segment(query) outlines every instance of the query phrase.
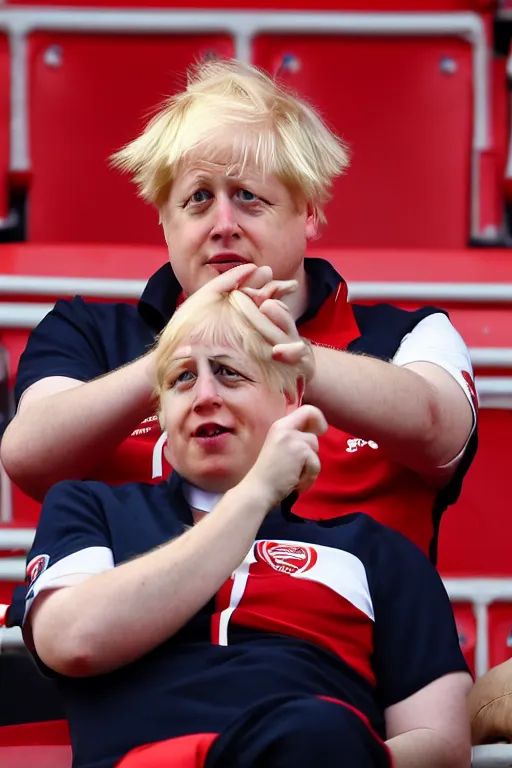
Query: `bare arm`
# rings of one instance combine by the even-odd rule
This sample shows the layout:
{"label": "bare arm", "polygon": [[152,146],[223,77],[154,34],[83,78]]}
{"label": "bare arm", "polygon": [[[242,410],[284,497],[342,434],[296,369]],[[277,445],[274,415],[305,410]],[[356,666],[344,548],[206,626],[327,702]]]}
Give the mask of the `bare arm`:
{"label": "bare arm", "polygon": [[[473,429],[474,415],[469,400],[461,386],[445,368],[431,362],[414,362],[398,365],[375,358],[306,343],[300,339],[293,317],[284,303],[272,299],[272,284],[259,290],[245,289],[260,307],[258,329],[274,346],[274,359],[294,365],[300,360],[312,371],[305,389],[305,401],[321,409],[331,425],[362,439],[375,441],[391,459],[426,476],[439,476],[439,470],[456,458],[464,448]],[[454,467],[442,473],[444,479]]]}
{"label": "bare arm", "polygon": [[62,479],[81,479],[105,456],[112,452],[152,410],[153,374],[152,368],[153,354],[151,353],[128,365],[90,382],[84,383],[64,377],[53,377],[36,382],[24,394],[17,413],[4,434],[1,445],[1,459],[10,478],[33,498],[41,499],[51,486]]}
{"label": "bare arm", "polygon": [[472,683],[469,673],[457,672],[441,677],[407,699],[386,709],[386,729],[388,737],[387,744],[392,754],[394,768],[469,768],[471,762],[470,729],[466,698]]}
{"label": "bare arm", "polygon": [[[274,424],[256,463],[239,485],[227,492],[211,513],[203,518],[196,526],[171,542],[136,559],[88,578],[81,583],[39,593],[29,612],[27,629],[32,631],[33,643],[40,658],[50,667],[67,676],[86,676],[106,672],[129,663],[147,653],[179,630],[217,591],[244,559],[266,514],[295,488],[307,489],[319,473],[317,436],[328,427],[318,409],[305,405]],[[43,507],[43,515],[53,510]]]}
{"label": "bare arm", "polygon": [[322,409],[330,424],[358,437],[374,440],[392,459],[421,473],[428,474],[448,463],[458,455],[466,443],[473,425],[473,413],[468,399],[460,386],[450,374],[439,366],[431,363],[414,363],[401,367],[373,358],[314,346],[316,371],[306,390],[306,400]]}
{"label": "bare arm", "polygon": [[80,584],[41,594],[36,600],[29,616],[35,648],[44,663],[62,674],[81,677],[107,672],[127,664],[147,653],[175,633],[211,598],[245,557],[268,510],[263,494],[250,488],[238,487],[228,492],[213,511],[191,529],[175,540],[139,558],[92,577]]}

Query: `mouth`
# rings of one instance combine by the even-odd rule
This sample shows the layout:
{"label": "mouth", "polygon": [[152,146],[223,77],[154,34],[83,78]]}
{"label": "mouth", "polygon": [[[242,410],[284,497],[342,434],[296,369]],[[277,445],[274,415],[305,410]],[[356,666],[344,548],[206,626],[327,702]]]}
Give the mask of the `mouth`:
{"label": "mouth", "polygon": [[224,434],[232,434],[234,430],[232,429],[216,423],[206,423],[199,426],[195,431],[193,436],[200,439],[209,439],[217,437]]}
{"label": "mouth", "polygon": [[207,263],[218,270],[220,269],[224,270],[249,263],[250,261],[234,253],[222,253],[210,258]]}

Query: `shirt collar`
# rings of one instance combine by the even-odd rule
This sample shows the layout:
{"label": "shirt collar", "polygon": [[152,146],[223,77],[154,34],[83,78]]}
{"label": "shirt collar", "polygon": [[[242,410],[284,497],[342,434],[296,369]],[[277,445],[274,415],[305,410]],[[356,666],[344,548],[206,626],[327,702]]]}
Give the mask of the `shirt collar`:
{"label": "shirt collar", "polygon": [[[170,263],[166,263],[150,278],[138,303],[138,311],[143,320],[158,333],[164,328],[174,312],[182,289],[171,267]],[[305,258],[305,269],[308,279],[309,305],[296,324],[300,325],[315,317],[326,300],[331,294],[336,292],[340,284],[344,281],[332,265],[323,259],[317,258]]]}

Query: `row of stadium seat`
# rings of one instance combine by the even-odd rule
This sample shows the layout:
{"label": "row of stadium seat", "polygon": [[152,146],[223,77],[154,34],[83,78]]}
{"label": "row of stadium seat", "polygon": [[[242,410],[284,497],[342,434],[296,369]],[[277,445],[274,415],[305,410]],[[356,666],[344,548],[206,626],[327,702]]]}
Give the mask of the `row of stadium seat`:
{"label": "row of stadium seat", "polygon": [[[239,55],[281,76],[283,82],[312,101],[351,148],[351,169],[336,185],[322,244],[327,247],[465,247],[470,240],[495,243],[503,240],[504,179],[508,138],[506,57],[486,58],[492,47],[492,5],[475,2],[434,2],[421,4],[431,13],[392,13],[346,13],[342,3],[331,4],[329,14],[304,9],[294,14],[155,10],[106,12],[100,9],[0,8],[0,215],[9,226],[9,199],[21,187],[26,195],[26,238],[35,243],[76,242],[151,244],[161,243],[156,213],[138,199],[128,181],[109,168],[108,159],[114,150],[137,134],[157,103],[183,85],[185,69],[198,57]],[[375,3],[377,9],[395,8],[394,4]]]}

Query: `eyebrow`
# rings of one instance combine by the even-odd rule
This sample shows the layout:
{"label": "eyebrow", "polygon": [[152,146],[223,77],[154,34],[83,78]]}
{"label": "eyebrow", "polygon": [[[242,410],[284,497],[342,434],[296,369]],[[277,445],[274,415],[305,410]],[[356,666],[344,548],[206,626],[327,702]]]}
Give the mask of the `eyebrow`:
{"label": "eyebrow", "polygon": [[[215,362],[222,359],[227,360],[233,361],[235,358],[226,353],[222,353],[217,355],[208,356],[208,361],[213,361]],[[189,355],[187,356],[172,358],[171,362],[175,363],[176,362],[183,362],[188,361],[196,359]]]}

